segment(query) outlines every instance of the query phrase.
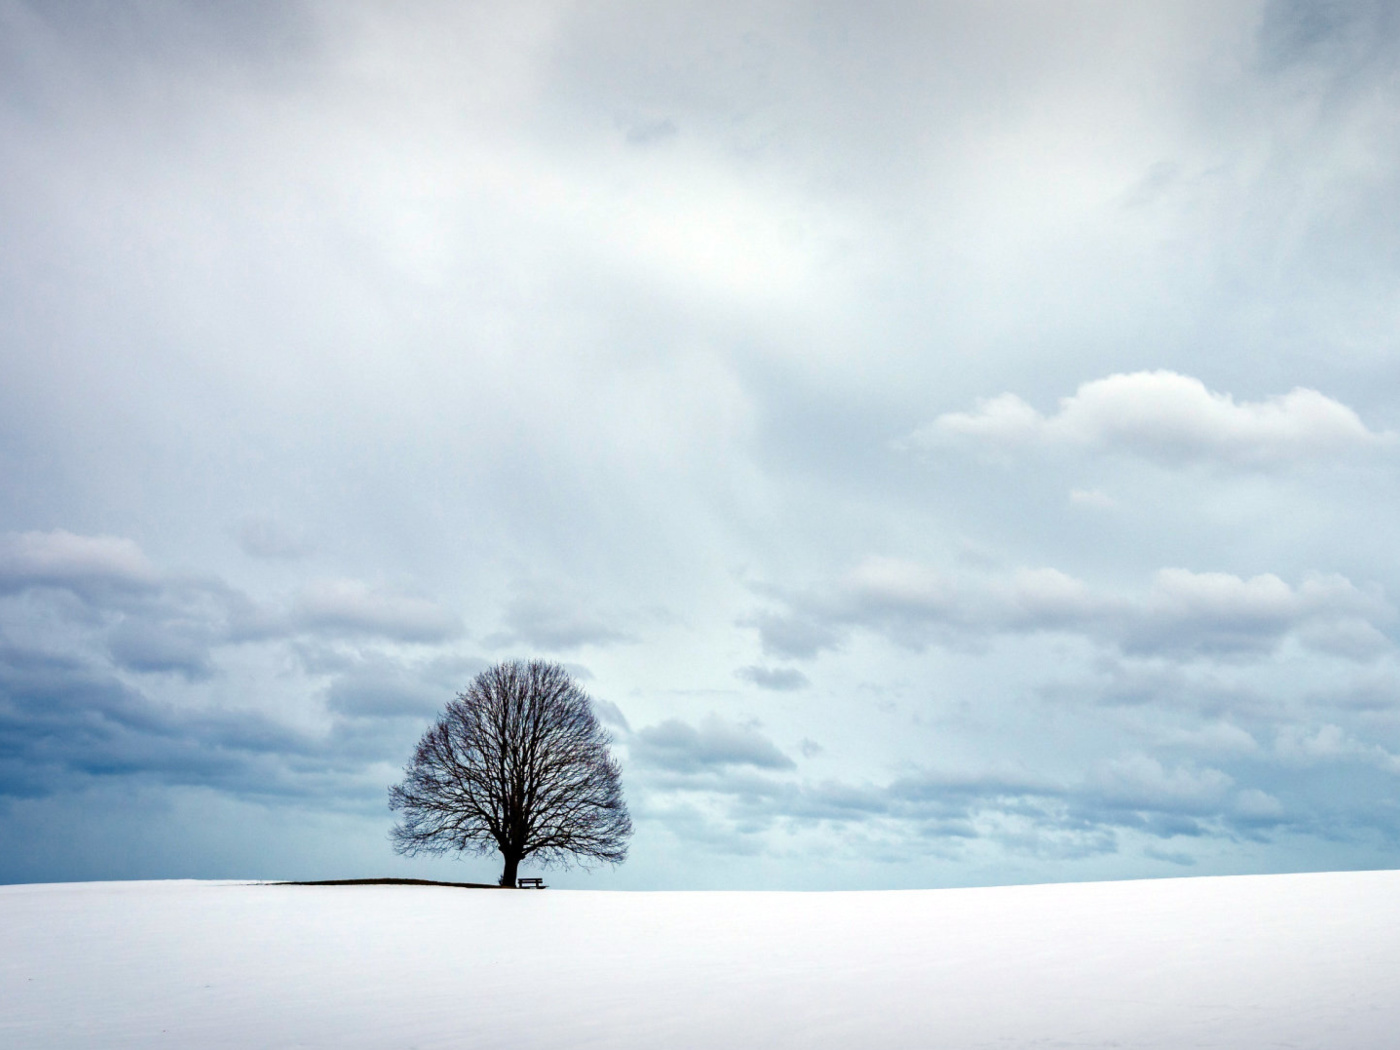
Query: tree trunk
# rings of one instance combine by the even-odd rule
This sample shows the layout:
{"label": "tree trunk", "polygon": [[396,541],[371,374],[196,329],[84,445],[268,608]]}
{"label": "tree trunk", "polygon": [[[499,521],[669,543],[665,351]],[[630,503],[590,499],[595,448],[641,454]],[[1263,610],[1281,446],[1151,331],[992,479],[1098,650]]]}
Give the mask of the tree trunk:
{"label": "tree trunk", "polygon": [[517,884],[517,872],[520,859],[518,855],[510,854],[504,854],[504,869],[500,881],[501,887],[515,888]]}

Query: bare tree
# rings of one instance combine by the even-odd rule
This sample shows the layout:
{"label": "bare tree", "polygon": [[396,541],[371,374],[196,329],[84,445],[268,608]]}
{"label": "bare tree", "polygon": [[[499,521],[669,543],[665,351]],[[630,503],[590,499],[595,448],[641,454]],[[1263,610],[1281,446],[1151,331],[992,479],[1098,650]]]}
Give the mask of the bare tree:
{"label": "bare tree", "polygon": [[587,694],[559,664],[535,661],[499,663],[477,676],[423,735],[400,783],[389,788],[389,807],[403,816],[391,833],[395,850],[401,854],[461,852],[483,854],[499,850],[505,860],[500,885],[515,887],[519,863],[528,858],[545,865],[624,861],[632,827],[622,795],[619,765],[610,753],[611,737],[599,724]]}

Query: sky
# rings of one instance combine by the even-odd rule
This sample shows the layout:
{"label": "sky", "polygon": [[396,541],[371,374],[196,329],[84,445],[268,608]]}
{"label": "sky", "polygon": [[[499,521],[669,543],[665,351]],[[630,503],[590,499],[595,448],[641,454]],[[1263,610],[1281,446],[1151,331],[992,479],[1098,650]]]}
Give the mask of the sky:
{"label": "sky", "polygon": [[1382,1],[698,3],[32,2],[0,2],[0,882],[179,877],[324,878],[387,875],[493,882],[497,859],[400,859],[390,850],[387,794],[434,715],[485,666],[512,657],[562,661],[589,691],[614,737],[636,832],[626,865],[551,875],[553,885],[627,889],[924,887],[1384,867],[1400,864],[1400,100],[1400,12]]}

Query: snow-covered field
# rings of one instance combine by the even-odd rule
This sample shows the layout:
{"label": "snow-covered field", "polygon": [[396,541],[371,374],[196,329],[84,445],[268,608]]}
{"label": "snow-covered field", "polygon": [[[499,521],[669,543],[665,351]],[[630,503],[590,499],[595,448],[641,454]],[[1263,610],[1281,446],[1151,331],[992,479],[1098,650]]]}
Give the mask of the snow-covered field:
{"label": "snow-covered field", "polygon": [[749,893],[508,892],[408,886],[302,887],[202,881],[0,886],[0,1047],[359,1048],[719,1048],[1230,1047],[1392,1048],[1400,1045],[1400,871],[897,892]]}

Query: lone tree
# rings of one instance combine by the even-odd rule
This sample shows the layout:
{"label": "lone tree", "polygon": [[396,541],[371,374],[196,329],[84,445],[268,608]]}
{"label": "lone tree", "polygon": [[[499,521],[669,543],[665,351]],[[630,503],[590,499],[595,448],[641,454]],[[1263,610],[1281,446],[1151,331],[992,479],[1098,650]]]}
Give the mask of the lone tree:
{"label": "lone tree", "polygon": [[520,863],[528,857],[546,865],[596,861],[616,864],[625,861],[632,825],[622,796],[619,765],[608,750],[612,741],[595,716],[589,696],[560,665],[540,661],[499,663],[478,675],[422,736],[401,782],[389,788],[389,808],[403,813],[391,836],[399,854],[462,852],[485,855],[498,849],[505,860],[500,885],[514,888]]}

